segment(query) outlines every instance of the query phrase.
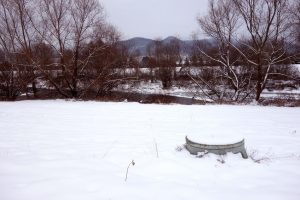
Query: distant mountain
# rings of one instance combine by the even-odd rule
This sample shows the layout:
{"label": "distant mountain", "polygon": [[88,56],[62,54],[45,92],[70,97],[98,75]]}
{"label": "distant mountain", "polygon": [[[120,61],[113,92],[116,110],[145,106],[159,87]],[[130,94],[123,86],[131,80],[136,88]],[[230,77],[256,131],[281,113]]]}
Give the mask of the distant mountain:
{"label": "distant mountain", "polygon": [[172,36],[170,36],[161,41],[164,43],[170,43],[170,42],[175,40],[178,41],[182,41],[176,37]]}
{"label": "distant mountain", "polygon": [[[155,40],[140,37],[136,37],[128,40],[121,41],[120,44],[124,45],[128,48],[130,53],[138,52],[140,55],[141,56],[146,56],[147,54],[147,47],[155,42],[153,41]],[[181,48],[181,54],[183,55],[187,55],[191,53],[192,51],[193,45],[195,41],[193,40],[181,40],[173,36],[170,36],[162,40],[163,41],[161,42],[165,44],[177,39]]]}
{"label": "distant mountain", "polygon": [[147,47],[155,41],[150,39],[140,37],[136,37],[128,40],[125,40],[120,42],[121,44],[126,46],[128,48],[130,53],[136,52],[138,51],[141,56],[143,56],[147,55]]}

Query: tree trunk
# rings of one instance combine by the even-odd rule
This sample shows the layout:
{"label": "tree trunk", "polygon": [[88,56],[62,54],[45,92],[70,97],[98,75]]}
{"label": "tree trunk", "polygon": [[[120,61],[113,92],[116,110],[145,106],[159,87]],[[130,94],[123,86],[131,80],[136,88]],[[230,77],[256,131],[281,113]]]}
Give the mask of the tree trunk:
{"label": "tree trunk", "polygon": [[37,96],[37,91],[35,79],[32,83],[32,88],[35,99]]}
{"label": "tree trunk", "polygon": [[262,56],[260,52],[257,56],[258,56],[257,59],[257,76],[256,91],[256,95],[255,100],[258,101],[259,101],[261,95],[262,89],[262,67],[261,58]]}
{"label": "tree trunk", "polygon": [[77,98],[78,96],[77,80],[78,76],[78,62],[79,56],[78,49],[79,47],[78,44],[75,52],[74,68],[72,80],[72,85],[73,87],[72,92],[72,96],[73,98]]}

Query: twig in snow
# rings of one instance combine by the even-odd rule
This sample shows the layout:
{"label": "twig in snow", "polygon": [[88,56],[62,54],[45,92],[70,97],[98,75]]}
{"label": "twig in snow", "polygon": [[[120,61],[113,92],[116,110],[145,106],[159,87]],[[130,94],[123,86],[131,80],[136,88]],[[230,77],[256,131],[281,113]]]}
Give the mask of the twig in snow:
{"label": "twig in snow", "polygon": [[270,161],[270,158],[266,156],[260,156],[259,157],[258,152],[257,150],[253,150],[250,154],[249,156],[252,161],[259,164],[263,162],[264,161]]}
{"label": "twig in snow", "polygon": [[133,167],[135,164],[134,160],[132,160],[129,164],[127,168],[125,180],[126,182],[127,180],[129,168],[132,164]]}
{"label": "twig in snow", "polygon": [[154,140],[156,151],[157,158],[159,158],[158,147],[156,140],[154,138]]}

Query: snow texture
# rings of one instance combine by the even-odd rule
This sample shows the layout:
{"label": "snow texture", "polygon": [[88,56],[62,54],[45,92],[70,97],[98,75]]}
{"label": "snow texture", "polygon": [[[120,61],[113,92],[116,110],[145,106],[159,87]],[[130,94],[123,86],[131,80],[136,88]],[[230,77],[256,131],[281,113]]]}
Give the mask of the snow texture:
{"label": "snow texture", "polygon": [[[254,200],[266,199],[279,200],[300,200],[300,137],[299,108],[280,108],[276,107],[211,105],[207,106],[159,105],[143,105],[135,103],[117,103],[58,101],[0,102],[0,200],[91,200],[114,199],[118,200],[189,199],[229,200],[233,199]],[[212,134],[215,138],[238,136],[245,139],[246,148],[251,158],[244,161],[240,155],[229,154],[225,156],[219,156],[208,154],[197,156],[190,155],[183,147],[185,136],[191,134]],[[127,182],[125,182],[126,169],[133,159],[136,165],[129,167]]]}

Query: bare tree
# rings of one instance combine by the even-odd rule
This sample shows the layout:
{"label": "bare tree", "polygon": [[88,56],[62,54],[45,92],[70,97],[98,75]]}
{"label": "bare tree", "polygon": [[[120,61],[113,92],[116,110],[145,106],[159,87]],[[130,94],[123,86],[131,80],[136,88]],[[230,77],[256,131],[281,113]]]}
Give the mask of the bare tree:
{"label": "bare tree", "polygon": [[[180,46],[178,38],[174,38],[168,41],[164,41],[160,39],[156,39],[148,48],[149,55],[155,60],[155,65],[158,69],[158,76],[162,82],[164,88],[168,88],[172,85],[172,81],[176,75],[176,68],[177,64],[176,64],[180,59]],[[152,70],[151,68],[151,74],[152,72],[153,68]]]}
{"label": "bare tree", "polygon": [[290,23],[290,24],[292,27],[292,33],[294,40],[295,38],[296,50],[299,51],[300,49],[300,1],[298,0],[299,1],[294,1],[294,3],[292,3],[289,10],[291,14]]}
{"label": "bare tree", "polygon": [[148,63],[149,69],[150,67],[150,72],[151,82],[153,83],[156,76],[155,68],[159,67],[162,53],[162,39],[160,38],[156,38],[153,43],[150,43],[147,47],[147,53],[149,58],[151,58],[151,59],[147,61],[152,61]]}
{"label": "bare tree", "polygon": [[[8,65],[4,68],[6,72],[11,71],[10,84],[5,85],[10,86],[15,88],[10,90],[7,86],[6,88],[11,91],[14,90],[18,90],[18,92],[9,92],[6,94],[12,94],[16,95],[17,93],[26,92],[27,95],[28,84],[32,82],[32,88],[35,95],[36,93],[35,81],[36,77],[34,71],[34,66],[32,50],[32,46],[36,38],[34,37],[36,36],[30,19],[32,18],[34,12],[33,7],[33,2],[26,0],[0,0],[0,7],[1,10],[0,15],[0,45],[1,49],[4,53],[6,62],[1,65],[6,64]],[[18,82],[19,83],[17,87],[13,85]]]}
{"label": "bare tree", "polygon": [[182,48],[180,44],[180,40],[177,38],[172,38],[166,45],[166,52],[169,65],[170,66],[173,74],[173,79],[175,79],[176,81],[177,75],[177,71],[176,66],[177,68],[177,64],[181,59],[181,50]]}
{"label": "bare tree", "polygon": [[76,0],[78,1],[73,1],[70,10],[72,19],[73,19],[71,26],[72,37],[71,37],[73,44],[73,51],[71,67],[71,80],[72,88],[71,92],[73,97],[78,97],[78,86],[80,79],[80,73],[82,73],[87,65],[89,58],[94,52],[99,49],[93,49],[90,55],[81,59],[80,54],[81,49],[85,43],[92,39],[93,32],[97,26],[103,26],[104,21],[103,14],[103,9],[97,0]]}
{"label": "bare tree", "polygon": [[[87,81],[86,74],[92,72],[90,67],[94,68],[92,61],[96,55],[110,51],[112,46],[119,40],[119,35],[114,27],[107,24],[105,20],[103,6],[96,0],[42,0],[39,4],[39,15],[41,20],[35,23],[35,27],[39,35],[46,44],[51,46],[56,57],[51,64],[52,68],[60,72],[61,74],[59,79],[53,77],[50,71],[40,68],[42,73],[52,86],[54,86],[58,93],[65,97],[70,97],[77,98],[86,94],[86,90],[91,90],[103,75],[101,70],[96,72],[100,73],[95,75],[96,80]],[[101,68],[104,66],[98,66]]]}
{"label": "bare tree", "polygon": [[[203,78],[199,77],[201,83],[205,85],[207,89],[211,90],[209,94],[213,94],[216,98],[218,100],[225,98],[229,98],[234,101],[243,100],[248,96],[250,92],[248,87],[251,79],[251,74],[245,73],[241,66],[237,66],[240,57],[237,52],[232,46],[235,40],[237,32],[240,27],[239,14],[234,6],[233,1],[229,0],[211,0],[209,3],[208,15],[198,18],[199,25],[206,35],[210,37],[216,45],[212,47],[208,48],[201,43],[197,45],[199,52],[219,66],[214,67],[215,72],[215,76],[214,78],[219,80],[219,84],[214,80],[206,80]],[[224,95],[228,93],[231,94],[233,90],[233,95]],[[211,51],[213,47],[217,51]],[[230,87],[228,89],[228,82]]]}
{"label": "bare tree", "polygon": [[[32,91],[36,94],[36,82],[43,83],[51,90],[55,89],[60,95],[66,98],[80,98],[94,92],[95,96],[102,94],[110,90],[122,81],[115,69],[117,67],[120,56],[120,51],[117,44],[120,39],[120,35],[116,28],[106,23],[103,7],[101,5],[98,0],[0,0],[0,51],[2,55],[0,71],[0,93],[11,99],[24,92],[28,93],[30,82],[32,86]],[[134,65],[136,61],[128,56],[126,58],[127,64]]]}
{"label": "bare tree", "polygon": [[265,88],[271,74],[272,69],[275,65],[279,64],[288,59],[287,53],[285,45],[285,41],[287,30],[287,24],[289,15],[288,8],[289,0],[232,0],[245,25],[244,29],[247,30],[247,34],[243,37],[250,38],[240,42],[245,48],[247,52],[243,52],[232,43],[235,47],[248,63],[254,66],[256,70],[255,76],[256,82],[256,101],[259,100],[262,92]]}

